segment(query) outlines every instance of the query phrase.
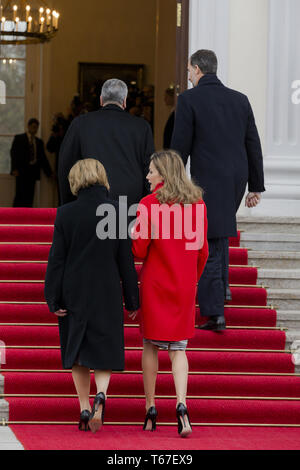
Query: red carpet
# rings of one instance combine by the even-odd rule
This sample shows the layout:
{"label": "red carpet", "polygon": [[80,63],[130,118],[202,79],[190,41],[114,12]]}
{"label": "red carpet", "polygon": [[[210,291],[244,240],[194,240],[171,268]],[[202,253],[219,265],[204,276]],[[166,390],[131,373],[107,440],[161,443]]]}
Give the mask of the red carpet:
{"label": "red carpet", "polygon": [[[230,240],[230,281],[233,299],[225,308],[228,329],[221,333],[196,330],[195,336],[189,343],[187,352],[190,371],[188,390],[188,404],[194,433],[186,440],[178,439],[175,423],[175,392],[168,353],[159,352],[159,370],[157,385],[158,431],[150,435],[141,431],[145,409],[141,368],[141,353],[142,341],[138,327],[125,316],[126,372],[113,375],[108,393],[106,413],[106,425],[99,435],[78,432],[73,423],[78,422],[79,408],[70,371],[62,371],[56,317],[48,311],[43,294],[44,281],[56,210],[52,209],[0,209],[0,312],[0,339],[6,343],[6,363],[0,372],[5,377],[4,396],[9,403],[9,424],[26,449],[244,449],[299,449],[300,428],[282,427],[300,424],[300,378],[294,374],[294,366],[289,353],[285,351],[285,332],[276,328],[276,311],[268,305],[266,289],[257,285],[257,268],[248,266],[247,248],[239,248],[240,232],[237,238]],[[196,309],[196,325],[205,322]],[[139,275],[141,266],[137,259],[136,267]],[[92,381],[91,400],[96,386]]]}
{"label": "red carpet", "polygon": [[249,427],[218,427],[212,426],[194,427],[192,435],[187,439],[178,439],[176,427],[166,426],[158,427],[156,433],[144,433],[140,428],[132,426],[114,426],[108,425],[104,427],[100,434],[82,433],[72,426],[58,425],[14,425],[10,426],[18,439],[20,439],[26,449],[31,450],[127,450],[139,449],[152,450],[279,450],[300,450],[299,430],[295,428]]}

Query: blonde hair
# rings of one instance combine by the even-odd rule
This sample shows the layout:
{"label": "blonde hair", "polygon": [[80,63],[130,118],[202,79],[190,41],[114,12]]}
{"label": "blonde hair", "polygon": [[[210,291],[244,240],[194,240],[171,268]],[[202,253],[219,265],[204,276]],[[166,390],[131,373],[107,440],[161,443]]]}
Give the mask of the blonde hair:
{"label": "blonde hair", "polygon": [[71,169],[68,176],[71,191],[74,196],[77,196],[80,189],[86,188],[97,184],[104,185],[109,191],[110,187],[108,181],[106,172],[104,167],[101,162],[92,158],[88,158],[77,161]]}
{"label": "blonde hair", "polygon": [[187,176],[183,162],[178,153],[172,150],[163,150],[154,153],[151,157],[151,160],[158,172],[164,181],[164,185],[155,192],[156,196],[160,203],[179,203],[188,204],[197,202],[203,198],[203,190],[192,181]]}

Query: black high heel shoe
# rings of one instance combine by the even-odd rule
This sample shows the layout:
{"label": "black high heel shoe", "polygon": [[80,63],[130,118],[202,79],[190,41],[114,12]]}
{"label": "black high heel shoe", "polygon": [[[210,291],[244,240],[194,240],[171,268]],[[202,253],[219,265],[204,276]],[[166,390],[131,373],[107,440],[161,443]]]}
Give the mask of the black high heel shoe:
{"label": "black high heel shoe", "polygon": [[156,428],[156,420],[157,414],[158,414],[156,409],[155,406],[151,406],[148,410],[145,420],[143,428],[143,430],[146,430],[146,425],[147,427],[148,420],[151,420],[152,424],[150,431],[154,431]]}
{"label": "black high heel shoe", "polygon": [[[182,403],[177,404],[176,412],[178,423],[178,433],[181,437],[185,437],[192,433],[192,428],[190,422],[189,415],[186,406]],[[187,418],[188,424],[186,422],[185,417]]]}
{"label": "black high heel shoe", "polygon": [[92,432],[96,432],[102,425],[104,422],[105,400],[105,396],[103,392],[100,392],[96,394],[93,405],[92,410],[88,424]]}
{"label": "black high heel shoe", "polygon": [[87,431],[89,430],[88,423],[91,414],[89,410],[83,410],[82,412],[81,410],[79,425],[79,430],[83,431]]}

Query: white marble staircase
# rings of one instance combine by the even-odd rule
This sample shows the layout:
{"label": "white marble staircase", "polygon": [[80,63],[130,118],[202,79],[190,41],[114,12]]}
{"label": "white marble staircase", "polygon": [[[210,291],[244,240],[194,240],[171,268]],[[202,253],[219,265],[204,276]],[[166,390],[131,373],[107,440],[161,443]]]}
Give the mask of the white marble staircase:
{"label": "white marble staircase", "polygon": [[238,226],[241,231],[241,246],[249,248],[248,259],[248,265],[258,266],[258,283],[263,285],[267,288],[268,296],[268,303],[276,308],[277,312],[277,327],[288,327],[286,347],[289,349],[295,340],[300,340],[300,217],[254,217],[238,216]]}

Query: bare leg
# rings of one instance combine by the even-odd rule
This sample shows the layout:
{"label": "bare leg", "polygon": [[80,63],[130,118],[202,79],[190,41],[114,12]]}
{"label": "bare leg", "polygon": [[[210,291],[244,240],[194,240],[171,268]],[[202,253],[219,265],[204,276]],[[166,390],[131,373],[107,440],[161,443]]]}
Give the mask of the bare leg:
{"label": "bare leg", "polygon": [[72,373],[73,379],[78,396],[80,404],[80,411],[87,410],[91,411],[91,408],[89,400],[90,388],[90,369],[84,366],[74,365],[72,368]]}
{"label": "bare leg", "polygon": [[94,373],[95,380],[97,389],[97,393],[101,392],[105,393],[104,394],[106,398],[107,390],[110,381],[111,371],[109,370],[95,370]]}
{"label": "bare leg", "polygon": [[[158,348],[149,342],[144,345],[142,361],[144,388],[146,399],[146,412],[151,406],[155,406],[155,392],[156,380],[158,368]],[[151,423],[149,421],[145,430],[151,429]]]}
{"label": "bare leg", "polygon": [[[186,407],[187,384],[188,378],[188,372],[189,368],[188,366],[188,362],[185,351],[178,350],[174,351],[169,350],[169,356],[172,362],[172,370],[176,392],[177,402],[176,407],[179,403],[183,403]],[[191,431],[187,416],[185,414],[183,426]]]}

